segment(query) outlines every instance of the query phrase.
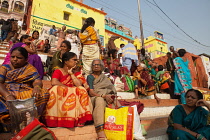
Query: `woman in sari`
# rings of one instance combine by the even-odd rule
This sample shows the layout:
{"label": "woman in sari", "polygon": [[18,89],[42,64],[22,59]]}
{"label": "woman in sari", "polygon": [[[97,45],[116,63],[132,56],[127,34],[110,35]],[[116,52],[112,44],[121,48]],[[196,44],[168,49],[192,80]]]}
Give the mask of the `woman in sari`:
{"label": "woman in sari", "polygon": [[24,47],[27,51],[29,54],[28,58],[28,62],[36,68],[39,73],[41,79],[43,79],[44,74],[44,70],[43,65],[41,59],[37,54],[37,52],[34,44],[29,40],[30,38],[30,36],[28,35],[23,35],[22,37],[21,35],[20,41],[21,42],[17,43],[11,48],[9,53],[7,53],[7,56],[6,56],[4,61],[3,64],[8,64],[10,63],[10,59],[11,51],[16,48],[19,47]]}
{"label": "woman in sari", "polygon": [[189,61],[183,56],[187,53],[186,52],[184,49],[180,49],[178,52],[179,56],[174,59],[174,65],[176,69],[175,71],[174,80],[174,94],[177,95],[181,95],[181,103],[184,104],[186,103],[185,98],[185,94],[187,91],[188,90],[192,88],[191,82],[192,84],[192,82],[190,70],[188,67],[188,65]]}
{"label": "woman in sari", "polygon": [[57,69],[62,67],[62,57],[65,52],[69,52],[71,49],[71,45],[69,41],[65,40],[61,43],[60,50],[56,52],[55,53],[53,56],[50,66],[49,71],[50,69],[49,73],[51,76],[53,72]]}
{"label": "woman in sari", "polygon": [[44,48],[43,47],[44,43],[43,40],[39,40],[39,33],[36,29],[34,32],[33,30],[32,37],[31,48],[35,48],[34,51],[35,49],[36,53],[30,54],[28,61],[31,64],[36,68],[40,75],[41,79],[43,79],[44,73],[44,67],[42,61],[40,57],[37,53],[37,51],[43,51]]}
{"label": "woman in sari", "polygon": [[154,80],[152,79],[150,74],[149,73],[146,69],[146,65],[141,63],[137,68],[133,75],[133,77],[135,88],[135,99],[138,99],[139,95],[139,93],[144,96],[149,96],[154,95],[154,97],[157,101],[158,103],[160,99],[156,96],[156,92]]}
{"label": "woman in sari", "polygon": [[83,67],[83,71],[86,75],[90,74],[91,64],[94,59],[99,59],[100,57],[100,53],[99,48],[100,40],[99,35],[97,30],[94,26],[95,24],[95,20],[91,17],[90,17],[86,19],[84,25],[82,26],[81,33],[79,35],[81,42],[83,45],[82,59]]}
{"label": "woman in sari", "polygon": [[[35,102],[38,110],[38,114],[40,117],[45,109],[46,104],[49,98],[49,93],[48,95],[47,90],[42,89],[42,82],[40,78],[39,74],[34,66],[33,66],[27,62],[28,57],[28,53],[26,49],[22,47],[16,47],[18,48],[14,48],[11,52],[11,58],[10,60],[11,64],[5,64],[0,67],[0,102],[4,104],[6,106],[5,102],[9,100],[21,99],[25,99],[29,98],[36,97],[36,98]],[[1,105],[0,112],[3,113],[5,112],[1,110],[5,108]]]}
{"label": "woman in sari", "polygon": [[117,58],[117,50],[115,49],[113,49],[108,52],[109,59],[108,57],[108,62],[107,62],[109,65],[110,73],[118,76],[121,77],[121,75],[125,74],[129,74],[130,72],[127,67],[124,66],[123,68],[122,65],[120,62],[120,58]]}
{"label": "woman in sari", "polygon": [[36,29],[34,32],[33,30],[32,37],[32,42],[34,46],[35,46],[37,51],[39,51],[43,52],[44,50],[44,41],[39,39],[39,33]]}
{"label": "woman in sari", "polygon": [[8,54],[7,52],[7,56],[6,56],[4,61],[3,64],[10,64],[10,60],[11,52],[12,50],[18,47],[23,47],[27,50],[29,54],[33,54],[37,52],[36,51],[35,48],[30,48],[30,45],[28,45],[32,42],[28,39],[30,39],[30,36],[28,35],[22,35],[20,39],[20,42],[14,44],[10,50]]}
{"label": "woman in sari", "polygon": [[92,120],[92,105],[90,99],[86,90],[82,85],[86,82],[85,78],[82,76],[81,72],[74,72],[74,69],[76,65],[78,60],[76,54],[71,52],[67,52],[63,54],[62,59],[62,65],[64,65],[60,68],[55,70],[52,76],[52,83],[53,87],[49,90],[50,94],[50,98],[47,104],[47,108],[45,117],[46,125],[50,127],[65,127],[70,128],[80,126],[84,126],[85,123]]}
{"label": "woman in sari", "polygon": [[[210,104],[203,100],[203,96],[201,92],[197,90],[193,89],[191,89],[186,92],[185,96],[186,100],[186,104],[177,105],[172,111],[169,117],[168,123],[169,125],[167,131],[169,139],[170,140],[178,140],[176,139],[183,140],[210,140],[210,111]],[[208,111],[202,107],[203,106],[205,106],[208,110]]]}
{"label": "woman in sari", "polygon": [[96,59],[92,61],[92,74],[88,75],[87,77],[87,81],[90,88],[89,93],[90,97],[91,95],[91,99],[93,106],[93,115],[94,123],[98,136],[98,140],[106,140],[106,137],[104,131],[104,119],[105,107],[114,103],[113,97],[116,95],[116,91],[113,84],[111,82],[106,76],[106,75],[101,72],[104,70],[104,65],[101,59]]}

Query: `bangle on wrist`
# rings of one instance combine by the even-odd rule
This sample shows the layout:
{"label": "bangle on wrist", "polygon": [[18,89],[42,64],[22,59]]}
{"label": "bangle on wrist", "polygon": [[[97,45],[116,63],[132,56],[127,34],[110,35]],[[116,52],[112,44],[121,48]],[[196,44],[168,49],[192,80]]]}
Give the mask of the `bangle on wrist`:
{"label": "bangle on wrist", "polygon": [[14,96],[11,94],[7,94],[9,95],[6,95],[5,99],[10,96]]}
{"label": "bangle on wrist", "polygon": [[203,140],[204,136],[200,134],[195,135],[197,136],[197,138],[196,136],[197,140]]}
{"label": "bangle on wrist", "polygon": [[37,85],[33,86],[36,87],[41,88],[41,86]]}

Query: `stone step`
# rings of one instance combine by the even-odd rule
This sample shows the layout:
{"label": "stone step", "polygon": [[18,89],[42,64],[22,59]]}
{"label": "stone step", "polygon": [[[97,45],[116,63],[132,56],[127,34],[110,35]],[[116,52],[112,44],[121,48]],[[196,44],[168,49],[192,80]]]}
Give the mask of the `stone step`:
{"label": "stone step", "polygon": [[144,107],[162,107],[171,106],[175,106],[179,104],[179,100],[177,99],[161,99],[161,100],[158,104],[157,101],[154,99],[126,99],[126,101],[130,102],[135,101],[139,101],[144,104]]}
{"label": "stone step", "polygon": [[92,125],[88,125],[83,127],[67,128],[50,128],[50,130],[52,130],[57,138],[59,139],[57,140],[96,140],[97,136],[97,135],[95,131],[95,127]]}
{"label": "stone step", "polygon": [[162,116],[169,115],[174,108],[176,106],[169,106],[167,107],[145,107],[143,111],[140,115],[142,116],[140,117],[149,117]]}
{"label": "stone step", "polygon": [[[135,97],[135,93],[133,92],[117,92],[117,96],[121,96],[118,98],[125,99],[133,99]],[[156,95],[161,99],[170,99],[170,95],[165,93],[157,93]],[[145,98],[150,99],[154,99],[154,98],[153,94],[152,96],[148,96]]]}
{"label": "stone step", "polygon": [[167,127],[163,128],[161,128],[154,130],[147,131],[147,136],[145,136],[146,140],[168,140],[168,135],[166,133]]}
{"label": "stone step", "polygon": [[141,124],[144,125],[145,130],[147,131],[154,130],[167,127],[168,126],[167,121],[168,123],[168,115],[164,115],[160,116],[146,117],[140,117],[141,121]]}

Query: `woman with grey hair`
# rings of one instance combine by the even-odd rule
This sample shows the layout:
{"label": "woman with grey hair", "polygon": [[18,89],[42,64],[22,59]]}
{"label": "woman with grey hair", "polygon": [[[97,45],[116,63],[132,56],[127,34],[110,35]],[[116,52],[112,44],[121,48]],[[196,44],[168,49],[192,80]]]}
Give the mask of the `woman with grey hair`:
{"label": "woman with grey hair", "polygon": [[90,87],[89,94],[90,95],[93,106],[93,115],[94,123],[98,137],[99,140],[106,139],[106,137],[104,131],[104,116],[105,108],[106,106],[114,103],[114,101],[112,97],[116,94],[116,91],[113,84],[111,82],[106,76],[106,75],[102,73],[104,69],[104,63],[99,59],[94,59],[91,66],[92,74],[88,75],[87,77],[87,81]]}

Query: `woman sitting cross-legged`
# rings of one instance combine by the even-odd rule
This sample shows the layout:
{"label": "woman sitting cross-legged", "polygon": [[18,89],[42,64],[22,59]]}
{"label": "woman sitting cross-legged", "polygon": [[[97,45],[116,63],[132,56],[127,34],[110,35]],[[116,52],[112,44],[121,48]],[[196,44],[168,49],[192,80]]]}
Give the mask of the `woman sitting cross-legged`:
{"label": "woman sitting cross-legged", "polygon": [[[210,104],[203,100],[203,96],[201,92],[197,90],[193,89],[190,89],[186,92],[185,96],[186,100],[186,104],[177,105],[170,114],[168,122],[169,125],[167,131],[170,140],[210,140]],[[208,110],[208,111],[202,107],[203,106],[205,106]]]}
{"label": "woman sitting cross-legged", "polygon": [[62,67],[58,69],[55,70],[52,76],[52,83],[53,87],[49,90],[50,94],[50,98],[47,104],[47,108],[45,117],[46,125],[50,127],[65,127],[70,128],[79,126],[83,126],[87,121],[92,121],[92,105],[88,94],[86,89],[82,86],[86,81],[84,77],[82,76],[81,72],[74,72],[74,69],[77,63],[77,57],[75,53],[71,52],[65,52],[62,56]]}
{"label": "woman sitting cross-legged", "polygon": [[[35,96],[36,98],[35,103],[37,107],[38,113],[40,117],[45,109],[46,105],[46,104],[49,98],[49,93],[47,93],[47,90],[42,89],[42,81],[40,80],[40,76],[35,67],[28,63],[27,61],[28,57],[28,53],[26,49],[22,47],[18,47],[11,50],[10,61],[11,64],[3,64],[0,68],[0,102],[2,102],[6,106],[5,102],[9,100],[21,99],[25,99],[30,98]],[[0,111],[2,113],[4,108],[5,107],[1,106]]]}
{"label": "woman sitting cross-legged", "polygon": [[104,69],[104,65],[101,59],[96,59],[92,61],[91,69],[93,73],[87,76],[87,81],[90,87],[89,94],[91,96],[91,100],[94,108],[93,111],[93,117],[94,123],[98,137],[99,140],[105,140],[106,138],[104,131],[104,118],[105,108],[106,106],[114,103],[113,96],[115,93],[116,95],[116,91],[113,84],[111,82],[102,72]]}

